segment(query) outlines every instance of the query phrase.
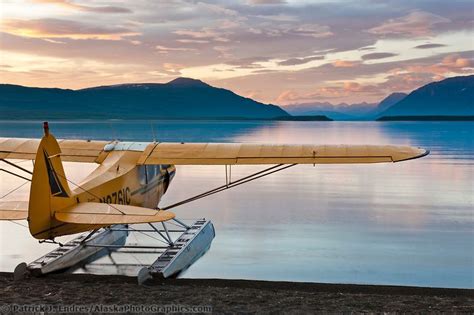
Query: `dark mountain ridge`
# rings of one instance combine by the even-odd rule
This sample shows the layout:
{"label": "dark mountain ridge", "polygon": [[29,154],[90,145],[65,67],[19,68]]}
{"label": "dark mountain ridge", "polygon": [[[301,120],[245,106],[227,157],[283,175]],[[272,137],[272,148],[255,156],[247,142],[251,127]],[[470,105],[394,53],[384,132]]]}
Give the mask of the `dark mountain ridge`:
{"label": "dark mountain ridge", "polygon": [[377,106],[376,111],[374,114],[377,114],[386,110],[394,105],[404,99],[407,95],[406,93],[396,92],[391,94],[382,100]]}
{"label": "dark mountain ridge", "polygon": [[102,86],[75,90],[52,88],[36,88],[5,84],[0,85],[0,113],[2,119],[47,119],[51,118],[64,119],[78,118],[91,119],[148,119],[171,118],[238,118],[267,119],[290,116],[278,106],[262,104],[251,99],[242,97],[228,90],[213,87],[201,81],[187,78],[179,78],[167,83],[143,83]]}
{"label": "dark mountain ridge", "polygon": [[298,104],[285,106],[284,109],[300,117],[293,117],[277,106],[263,104],[236,94],[229,90],[213,87],[201,81],[187,78],[178,78],[167,83],[136,83],[94,87],[76,90],[53,88],[40,88],[6,84],[0,84],[0,119],[269,119],[292,120],[328,120],[327,116],[340,120],[423,120],[423,116],[428,120],[444,120],[450,117],[457,121],[464,116],[474,117],[474,75],[449,78],[438,82],[430,83],[415,90],[408,95],[401,93],[392,93],[377,105],[365,103],[349,105],[344,103],[337,105],[326,103]]}
{"label": "dark mountain ridge", "polygon": [[444,79],[444,80],[430,83],[415,90],[407,96],[395,104],[379,114],[378,117],[404,117],[431,116],[432,118],[438,116],[474,116],[474,75],[469,76],[461,76]]}

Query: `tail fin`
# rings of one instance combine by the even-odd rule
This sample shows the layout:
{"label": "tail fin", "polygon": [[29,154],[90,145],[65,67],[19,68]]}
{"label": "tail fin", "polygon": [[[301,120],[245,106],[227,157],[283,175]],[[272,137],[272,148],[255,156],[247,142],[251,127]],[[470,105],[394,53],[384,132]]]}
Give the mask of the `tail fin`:
{"label": "tail fin", "polygon": [[31,235],[38,239],[54,239],[53,229],[62,223],[54,219],[54,212],[65,208],[74,205],[76,201],[69,188],[60,157],[60,147],[54,136],[50,134],[47,122],[44,122],[44,135],[39,145],[36,156],[31,185],[28,212],[29,227]]}

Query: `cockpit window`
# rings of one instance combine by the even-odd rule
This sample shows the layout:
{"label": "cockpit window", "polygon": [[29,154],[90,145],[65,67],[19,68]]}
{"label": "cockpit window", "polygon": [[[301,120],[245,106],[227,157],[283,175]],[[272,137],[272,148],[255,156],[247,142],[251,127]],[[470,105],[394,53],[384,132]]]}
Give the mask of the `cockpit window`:
{"label": "cockpit window", "polygon": [[146,166],[142,165],[137,167],[138,168],[138,172],[139,180],[140,185],[145,185],[147,182]]}
{"label": "cockpit window", "polygon": [[160,173],[159,165],[147,165],[146,171],[147,175],[147,183],[149,183],[154,180],[156,176]]}

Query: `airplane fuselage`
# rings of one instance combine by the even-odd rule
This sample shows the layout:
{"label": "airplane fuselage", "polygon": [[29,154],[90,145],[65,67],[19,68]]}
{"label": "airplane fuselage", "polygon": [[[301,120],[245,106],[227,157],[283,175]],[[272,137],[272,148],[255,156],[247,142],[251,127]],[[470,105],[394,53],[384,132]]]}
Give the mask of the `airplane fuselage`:
{"label": "airplane fuselage", "polygon": [[[125,154],[125,151],[112,151],[100,165],[80,183],[75,188],[73,184],[71,187],[78,203],[87,202],[98,202],[110,204],[119,204],[130,205],[148,208],[156,208],[162,197],[166,192],[175,174],[176,170],[175,165],[137,165],[138,157],[140,156],[140,152]],[[51,236],[57,236],[88,231],[97,228],[96,226],[79,224],[65,224],[53,219],[52,225]]]}

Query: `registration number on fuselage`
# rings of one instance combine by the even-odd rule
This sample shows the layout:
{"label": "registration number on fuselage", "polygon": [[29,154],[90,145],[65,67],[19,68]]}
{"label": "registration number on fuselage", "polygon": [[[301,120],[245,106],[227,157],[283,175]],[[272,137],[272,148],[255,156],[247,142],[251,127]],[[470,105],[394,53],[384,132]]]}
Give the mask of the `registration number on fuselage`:
{"label": "registration number on fuselage", "polygon": [[131,188],[127,187],[105,196],[99,199],[101,203],[114,204],[119,204],[128,205],[131,203],[130,194],[130,189]]}

